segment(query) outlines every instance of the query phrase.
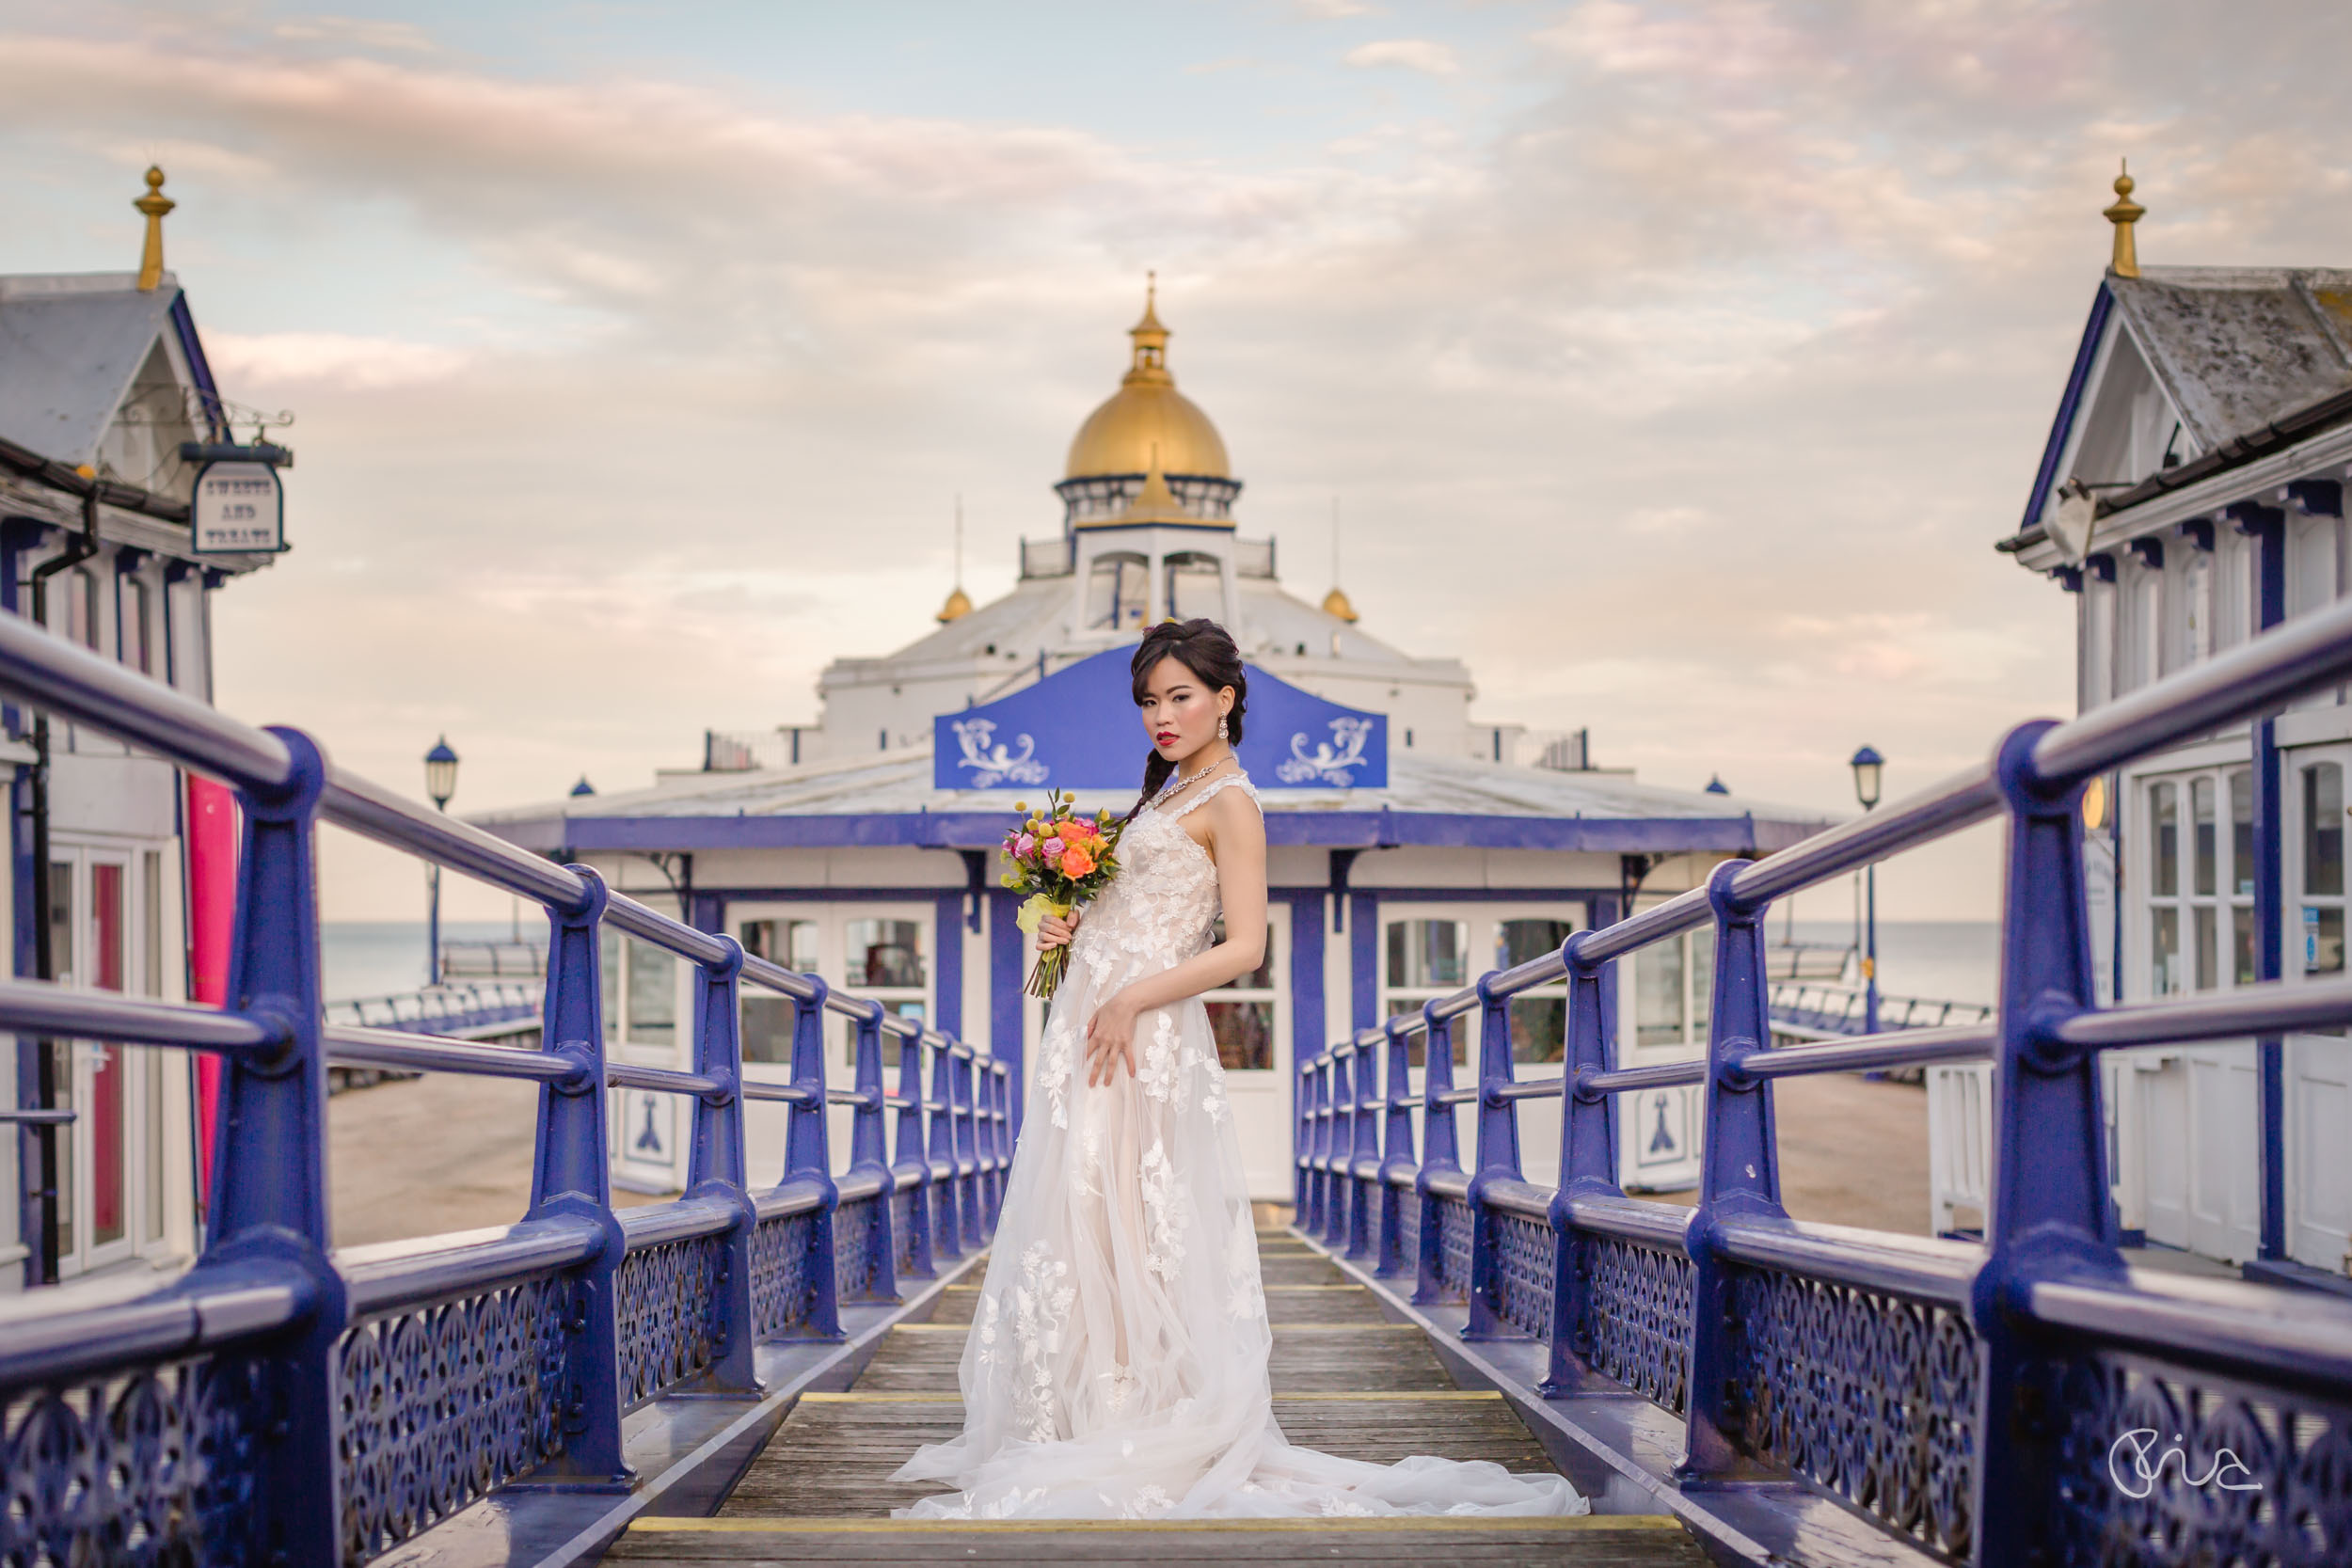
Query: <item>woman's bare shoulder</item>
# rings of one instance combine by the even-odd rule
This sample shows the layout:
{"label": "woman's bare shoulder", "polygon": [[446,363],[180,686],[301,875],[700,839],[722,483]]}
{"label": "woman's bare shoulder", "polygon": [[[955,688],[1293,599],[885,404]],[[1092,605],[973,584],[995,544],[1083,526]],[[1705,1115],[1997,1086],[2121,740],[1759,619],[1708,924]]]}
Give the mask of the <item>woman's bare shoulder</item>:
{"label": "woman's bare shoulder", "polygon": [[1229,843],[1253,838],[1263,842],[1263,824],[1262,813],[1251,790],[1244,787],[1228,787],[1219,790],[1202,805],[1202,815],[1208,818],[1212,836]]}

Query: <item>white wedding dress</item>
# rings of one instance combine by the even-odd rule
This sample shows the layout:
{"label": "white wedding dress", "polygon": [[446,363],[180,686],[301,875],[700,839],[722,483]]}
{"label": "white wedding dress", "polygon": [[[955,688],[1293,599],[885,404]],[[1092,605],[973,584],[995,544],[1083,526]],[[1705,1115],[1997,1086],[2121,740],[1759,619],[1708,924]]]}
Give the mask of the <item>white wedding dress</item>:
{"label": "white wedding dress", "polygon": [[897,1512],[913,1518],[1140,1518],[1453,1513],[1547,1515],[1587,1512],[1587,1503],[1558,1475],[1514,1476],[1496,1464],[1417,1457],[1386,1466],[1291,1446],[1273,1417],[1268,1364],[1271,1340],[1249,1199],[1216,1045],[1200,997],[1141,1013],[1135,1032],[1138,1070],[1089,1088],[1084,1062],[1084,1026],[1100,1002],[1139,976],[1164,971],[1206,949],[1221,902],[1213,862],[1179,820],[1229,784],[1256,793],[1237,772],[1215,781],[1175,811],[1144,808],[1120,841],[1120,872],[1085,914],[1045,1026],[1029,1105],[960,1374],[966,1425],[959,1437],[917,1449],[895,1479],[941,1481],[957,1489]]}

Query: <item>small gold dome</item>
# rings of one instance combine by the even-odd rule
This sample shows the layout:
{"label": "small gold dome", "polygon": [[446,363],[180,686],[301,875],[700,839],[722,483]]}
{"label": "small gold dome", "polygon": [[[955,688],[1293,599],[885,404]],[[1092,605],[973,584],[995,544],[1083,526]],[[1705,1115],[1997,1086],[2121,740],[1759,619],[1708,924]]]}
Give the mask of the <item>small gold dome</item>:
{"label": "small gold dome", "polygon": [[1326,595],[1321,606],[1324,612],[1336,618],[1353,624],[1360,618],[1343,590],[1335,585]]}
{"label": "small gold dome", "polygon": [[1132,362],[1119,391],[1096,408],[1082,425],[1070,449],[1065,477],[1070,479],[1147,472],[1155,448],[1164,473],[1230,479],[1229,458],[1220,436],[1204,412],[1176,390],[1165,356],[1169,332],[1155,315],[1155,283],[1148,290],[1146,311],[1130,334],[1134,343]]}
{"label": "small gold dome", "polygon": [[936,620],[943,625],[953,622],[972,612],[974,606],[964,590],[959,585],[954,588],[936,616]]}

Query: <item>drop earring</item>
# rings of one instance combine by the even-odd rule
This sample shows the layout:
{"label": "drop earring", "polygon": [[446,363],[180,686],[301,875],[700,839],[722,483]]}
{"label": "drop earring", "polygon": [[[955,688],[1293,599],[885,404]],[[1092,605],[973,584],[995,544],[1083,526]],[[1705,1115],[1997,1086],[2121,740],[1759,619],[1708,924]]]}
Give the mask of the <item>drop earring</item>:
{"label": "drop earring", "polygon": [[1229,734],[1227,717],[1220,714],[1217,724],[1216,736],[1220,741],[1227,740]]}

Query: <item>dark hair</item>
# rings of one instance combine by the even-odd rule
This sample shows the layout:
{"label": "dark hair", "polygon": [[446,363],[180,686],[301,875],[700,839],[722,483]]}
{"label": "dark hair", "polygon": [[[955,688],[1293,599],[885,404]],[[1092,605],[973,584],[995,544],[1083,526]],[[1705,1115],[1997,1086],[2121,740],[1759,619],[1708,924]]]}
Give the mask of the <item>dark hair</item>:
{"label": "dark hair", "polygon": [[[1242,738],[1247,697],[1247,678],[1242,657],[1233,639],[1220,625],[1204,617],[1180,623],[1167,620],[1148,628],[1131,662],[1133,698],[1138,705],[1146,699],[1150,674],[1165,659],[1174,657],[1214,691],[1230,687],[1234,692],[1233,705],[1226,716],[1229,743],[1237,748]],[[1140,797],[1128,815],[1131,818],[1161,790],[1176,765],[1154,749],[1148,753]]]}

